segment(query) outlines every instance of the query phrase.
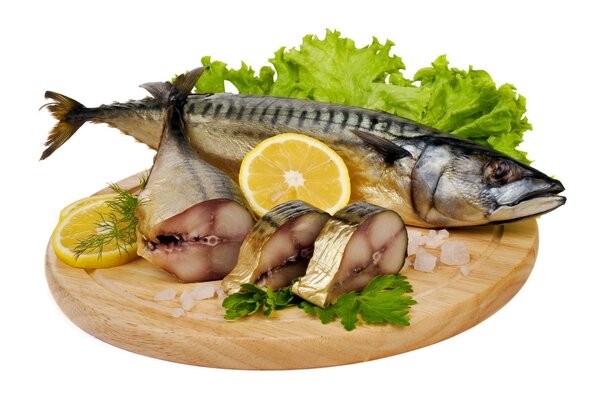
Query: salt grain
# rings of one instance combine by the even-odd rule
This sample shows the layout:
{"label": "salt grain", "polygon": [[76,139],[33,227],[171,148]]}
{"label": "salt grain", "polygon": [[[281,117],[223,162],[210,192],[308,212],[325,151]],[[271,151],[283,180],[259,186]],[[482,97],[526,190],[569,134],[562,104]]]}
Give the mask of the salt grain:
{"label": "salt grain", "polygon": [[168,288],[156,294],[155,293],[154,300],[157,301],[167,301],[175,299],[177,293],[176,289],[172,288]]}
{"label": "salt grain", "polygon": [[175,318],[178,318],[184,315],[185,313],[185,311],[181,308],[177,308],[172,311],[171,316]]}
{"label": "salt grain", "polygon": [[193,291],[186,291],[181,294],[180,299],[180,300],[183,310],[188,311],[192,309],[194,305],[195,300],[194,298]]}
{"label": "salt grain", "polygon": [[448,265],[464,265],[468,263],[470,259],[470,255],[465,243],[461,241],[456,241],[452,240],[446,242],[442,245],[440,259],[441,262]]}
{"label": "salt grain", "polygon": [[214,297],[215,293],[215,287],[211,285],[207,284],[201,284],[197,286],[192,290],[193,299],[198,300],[202,300]]}
{"label": "salt grain", "polygon": [[419,245],[418,245],[413,242],[409,241],[408,244],[407,251],[407,255],[410,256],[416,254],[417,250],[419,247]]}
{"label": "salt grain", "polygon": [[470,271],[468,267],[466,265],[462,265],[461,267],[460,265],[460,271],[463,276],[465,276],[469,275]]}
{"label": "salt grain", "polygon": [[435,269],[437,258],[422,248],[418,248],[413,266],[415,270],[423,272],[431,272]]}
{"label": "salt grain", "polygon": [[423,244],[425,239],[423,235],[418,231],[410,230],[408,230],[408,239],[407,256],[411,256],[415,254],[419,246]]}
{"label": "salt grain", "polygon": [[425,240],[425,238],[421,232],[416,230],[409,229],[408,232],[408,240],[417,246],[423,244]]}
{"label": "salt grain", "polygon": [[429,230],[427,235],[425,238],[424,243],[427,248],[433,249],[438,248],[449,236],[449,232],[444,229],[439,231],[433,230]]}

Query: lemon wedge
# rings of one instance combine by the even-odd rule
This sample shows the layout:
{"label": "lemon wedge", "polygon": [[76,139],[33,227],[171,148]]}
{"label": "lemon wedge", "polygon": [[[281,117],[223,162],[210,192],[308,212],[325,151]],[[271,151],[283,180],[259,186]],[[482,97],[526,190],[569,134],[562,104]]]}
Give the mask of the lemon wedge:
{"label": "lemon wedge", "polygon": [[240,167],[239,180],[241,190],[253,211],[260,217],[277,205],[292,200],[302,200],[331,214],[347,205],[350,197],[350,180],[347,168],[341,157],[333,150],[322,142],[308,136],[294,133],[284,133],[272,137],[261,142],[245,156]]}
{"label": "lemon wedge", "polygon": [[100,253],[96,251],[77,254],[76,249],[79,242],[88,238],[92,235],[102,234],[106,230],[110,229],[111,221],[105,217],[115,211],[107,205],[106,201],[116,197],[113,195],[97,195],[74,202],[61,211],[61,217],[53,233],[51,243],[58,258],[65,263],[73,267],[84,268],[106,268],[124,264],[136,258],[137,246],[135,242],[124,248],[115,241],[111,241],[103,245]]}

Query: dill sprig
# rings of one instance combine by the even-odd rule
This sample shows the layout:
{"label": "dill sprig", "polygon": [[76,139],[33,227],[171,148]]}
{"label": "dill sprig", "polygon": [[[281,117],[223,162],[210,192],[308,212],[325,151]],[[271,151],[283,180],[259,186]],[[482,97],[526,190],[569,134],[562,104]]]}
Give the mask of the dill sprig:
{"label": "dill sprig", "polygon": [[[105,214],[99,213],[100,221],[96,225],[96,233],[92,234],[78,242],[74,250],[75,259],[85,253],[98,254],[98,259],[102,259],[102,253],[105,247],[114,243],[114,247],[119,251],[119,254],[125,253],[130,255],[129,251],[136,242],[136,229],[138,221],[134,213],[139,201],[137,196],[123,189],[116,184],[110,184],[109,186],[116,194],[115,199],[107,200],[105,203],[111,211]],[[146,178],[142,178],[139,185],[143,188]]]}

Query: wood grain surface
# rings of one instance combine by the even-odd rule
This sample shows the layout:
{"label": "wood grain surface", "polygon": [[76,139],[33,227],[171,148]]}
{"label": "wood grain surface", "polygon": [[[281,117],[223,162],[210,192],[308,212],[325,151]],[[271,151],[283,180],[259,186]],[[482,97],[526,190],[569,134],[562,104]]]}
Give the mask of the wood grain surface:
{"label": "wood grain surface", "polygon": [[[414,288],[413,296],[418,303],[411,308],[411,323],[409,327],[359,325],[354,331],[348,332],[337,322],[324,325],[317,319],[295,308],[278,311],[271,319],[258,315],[238,321],[225,321],[220,301],[215,298],[197,301],[191,310],[178,317],[171,315],[181,308],[180,294],[199,285],[218,285],[218,282],[191,284],[180,283],[165,272],[140,259],[123,266],[107,269],[79,269],[70,267],[59,261],[49,244],[46,259],[46,277],[53,296],[65,314],[80,328],[99,339],[116,346],[143,355],[186,364],[235,369],[292,369],[330,366],[360,362],[398,354],[430,345],[460,333],[484,320],[508,302],[520,289],[531,273],[538,249],[538,231],[536,221],[531,219],[515,223],[450,231],[450,239],[465,240],[470,252],[469,274],[463,275],[457,267],[439,265],[433,273],[418,272],[411,268],[403,271]],[[174,300],[154,301],[154,295],[168,288],[176,288],[178,295]],[[131,188],[139,182],[136,176],[120,182],[121,186]]]}

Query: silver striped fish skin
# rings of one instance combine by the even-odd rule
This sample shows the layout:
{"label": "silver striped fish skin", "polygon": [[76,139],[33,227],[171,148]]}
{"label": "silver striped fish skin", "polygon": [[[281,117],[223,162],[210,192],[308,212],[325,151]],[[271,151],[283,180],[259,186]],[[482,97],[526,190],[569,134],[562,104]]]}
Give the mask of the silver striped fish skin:
{"label": "silver striped fish skin", "polygon": [[241,288],[241,284],[248,283],[255,284],[260,287],[266,286],[274,290],[290,285],[292,280],[304,274],[313,249],[314,241],[330,215],[301,201],[297,200],[279,204],[260,218],[245,238],[240,248],[240,252],[236,266],[222,281],[222,287],[227,294],[238,292]]}
{"label": "silver striped fish skin", "polygon": [[362,290],[374,276],[398,273],[404,265],[407,253],[408,235],[404,223],[398,214],[390,210],[364,202],[357,202],[349,205],[336,212],[324,226],[314,243],[314,253],[308,264],[305,275],[292,285],[292,292],[320,307],[326,307],[343,293]]}
{"label": "silver striped fish skin", "polygon": [[[556,195],[564,190],[562,184],[539,171],[497,152],[414,122],[381,112],[352,107],[295,99],[222,93],[218,94],[193,94],[188,97],[183,109],[183,114],[191,144],[203,159],[236,179],[243,156],[261,141],[278,133],[291,132],[306,134],[322,141],[334,149],[343,158],[349,169],[352,185],[351,201],[368,201],[397,211],[409,225],[431,227],[473,226],[512,221],[545,213],[565,204],[565,197]],[[163,108],[157,100],[152,98],[89,108],[54,92],[47,92],[47,96],[57,101],[48,107],[59,120],[72,124],[71,130],[59,131],[60,122],[50,135],[43,159],[55,150],[86,121],[109,124],[155,149],[159,145]],[[65,105],[65,98],[74,103]]]}

